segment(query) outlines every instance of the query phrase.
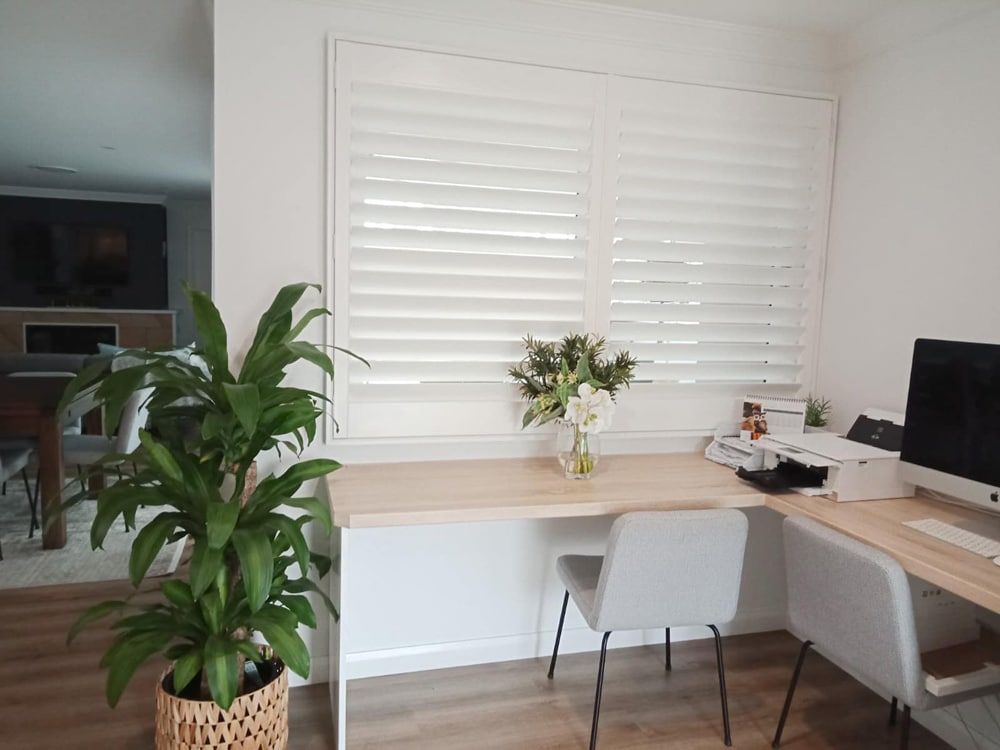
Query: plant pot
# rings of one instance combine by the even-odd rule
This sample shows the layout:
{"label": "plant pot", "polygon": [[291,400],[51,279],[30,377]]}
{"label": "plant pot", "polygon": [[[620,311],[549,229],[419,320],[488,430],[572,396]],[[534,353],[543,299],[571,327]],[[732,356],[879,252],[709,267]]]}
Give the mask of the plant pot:
{"label": "plant pot", "polygon": [[277,674],[267,683],[256,690],[236,698],[227,712],[210,700],[192,700],[172,695],[165,686],[171,685],[172,670],[168,670],[157,684],[155,744],[156,750],[285,750],[288,740],[288,688],[287,669],[278,661]]}

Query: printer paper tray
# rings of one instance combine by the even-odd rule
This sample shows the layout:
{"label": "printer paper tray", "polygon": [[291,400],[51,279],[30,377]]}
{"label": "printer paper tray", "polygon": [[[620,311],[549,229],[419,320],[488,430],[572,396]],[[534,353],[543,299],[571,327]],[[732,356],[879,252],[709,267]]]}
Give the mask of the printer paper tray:
{"label": "printer paper tray", "polygon": [[811,467],[836,467],[841,465],[841,462],[836,460],[788,446],[772,441],[768,441],[760,446],[768,451],[792,460],[798,463]]}

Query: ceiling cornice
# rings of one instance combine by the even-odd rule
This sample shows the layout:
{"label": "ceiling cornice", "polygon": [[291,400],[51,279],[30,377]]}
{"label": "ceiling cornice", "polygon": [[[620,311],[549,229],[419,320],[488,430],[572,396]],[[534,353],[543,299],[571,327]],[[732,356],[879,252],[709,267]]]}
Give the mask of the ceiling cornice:
{"label": "ceiling cornice", "polygon": [[[614,43],[657,52],[691,55],[778,67],[828,72],[833,67],[832,41],[829,37],[801,32],[788,32],[756,26],[747,26],[672,15],[638,9],[613,7],[590,0],[513,0],[518,3],[543,9],[565,9],[626,21],[639,21],[646,27],[652,22],[678,32],[693,31],[764,41],[791,43],[802,49],[810,49],[810,55],[790,54],[787,50],[772,48],[768,53],[741,51],[724,44],[681,43],[669,40],[643,39],[612,33],[603,28],[599,31],[561,28],[512,19],[499,20],[464,10],[477,5],[473,2],[465,3],[462,11],[432,7],[432,2],[421,7],[405,6],[391,0],[296,0],[305,3],[449,23],[458,23],[496,30],[556,36],[577,41]],[[819,54],[812,53],[817,48],[821,49]]]}

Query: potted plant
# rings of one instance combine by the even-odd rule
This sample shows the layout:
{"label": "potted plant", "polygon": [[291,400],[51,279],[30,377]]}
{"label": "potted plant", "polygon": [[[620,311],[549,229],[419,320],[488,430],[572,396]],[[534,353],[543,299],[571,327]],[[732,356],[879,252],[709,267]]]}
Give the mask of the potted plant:
{"label": "potted plant", "polygon": [[518,384],[521,396],[531,402],[522,419],[522,429],[534,423],[539,426],[557,419],[561,427],[557,445],[557,455],[567,478],[580,479],[590,478],[599,457],[599,449],[595,436],[609,425],[614,412],[614,398],[620,388],[628,388],[633,378],[637,360],[626,351],[618,352],[614,357],[604,358],[605,339],[589,334],[570,334],[555,342],[544,342],[527,335],[524,340],[527,355],[520,363],[509,370],[509,376]]}
{"label": "potted plant", "polygon": [[805,420],[806,432],[821,432],[828,426],[830,417],[832,410],[832,405],[830,401],[821,397],[814,397],[810,394],[806,399],[805,416]]}
{"label": "potted plant", "polygon": [[[158,584],[163,600],[138,606],[127,600],[101,602],[84,612],[68,634],[70,642],[83,627],[114,614],[117,634],[100,665],[107,669],[106,700],[114,707],[139,664],[159,654],[172,664],[157,686],[156,748],[163,750],[210,748],[284,748],[287,741],[287,668],[306,678],[311,658],[296,629],[317,626],[316,615],[306,593],[317,593],[335,618],[338,612],[309,575],[313,569],[320,579],[331,569],[331,559],[310,549],[303,527],[313,520],[329,534],[332,524],[328,505],[320,498],[295,496],[303,484],[340,468],[336,461],[320,458],[302,461],[255,482],[257,456],[265,451],[286,449],[297,456],[313,441],[326,398],[316,391],[283,385],[286,368],[304,359],[332,377],[334,364],[324,351],[298,338],[310,321],[330,312],[316,307],[294,322],[292,309],[311,285],[297,284],[282,288],[260,320],[239,372],[230,371],[226,330],[217,309],[204,293],[187,289],[201,344],[189,362],[167,353],[128,350],[136,365],[113,372],[100,363],[80,373],[67,390],[65,404],[83,389],[96,386],[97,401],[106,408],[106,430],[114,431],[127,398],[138,388],[150,388],[148,431],[141,431],[141,446],[131,454],[107,456],[102,470],[115,477],[124,465],[135,470],[99,493],[91,534],[92,547],[99,548],[112,524],[120,517],[133,529],[140,505],[162,511],[135,533],[129,564],[130,581],[138,588],[154,558],[165,544],[186,538],[193,549],[187,574]],[[295,508],[301,513],[289,516],[283,509]]]}

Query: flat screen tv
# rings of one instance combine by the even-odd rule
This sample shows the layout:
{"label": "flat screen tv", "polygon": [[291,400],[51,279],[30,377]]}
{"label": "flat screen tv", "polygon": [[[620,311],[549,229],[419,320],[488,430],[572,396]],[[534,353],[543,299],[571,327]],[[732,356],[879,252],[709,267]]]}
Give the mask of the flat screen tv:
{"label": "flat screen tv", "polygon": [[159,309],[167,306],[166,231],[165,209],[161,205],[15,197],[0,197],[0,305],[24,307],[70,306],[121,309]]}

